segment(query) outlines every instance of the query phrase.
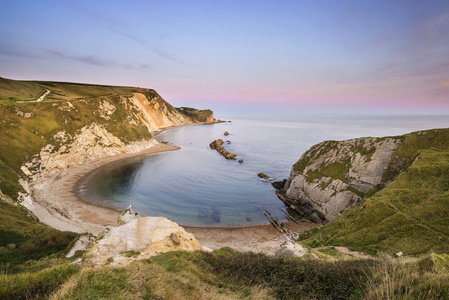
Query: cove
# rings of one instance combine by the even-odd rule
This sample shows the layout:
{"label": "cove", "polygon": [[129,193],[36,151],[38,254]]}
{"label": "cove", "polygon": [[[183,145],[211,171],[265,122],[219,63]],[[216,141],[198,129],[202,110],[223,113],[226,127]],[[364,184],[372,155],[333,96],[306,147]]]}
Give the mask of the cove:
{"label": "cove", "polygon": [[164,216],[182,225],[204,227],[223,227],[259,225],[268,223],[268,217],[263,213],[268,210],[274,218],[285,222],[285,205],[276,197],[274,189],[269,182],[260,180],[257,176],[259,170],[256,154],[253,159],[249,153],[241,154],[238,158],[247,159],[242,165],[233,160],[227,160],[216,151],[208,148],[209,143],[218,138],[231,141],[225,146],[232,151],[233,143],[242,144],[241,136],[223,136],[224,131],[232,131],[233,124],[220,124],[192,126],[170,129],[158,135],[157,139],[181,147],[181,150],[146,155],[122,160],[102,167],[91,174],[82,182],[80,191],[83,197],[98,204],[122,210],[131,205],[134,210],[145,216]]}
{"label": "cove", "polygon": [[[151,154],[119,161],[100,168],[83,180],[80,185],[80,194],[85,198],[98,204],[123,210],[131,204],[134,210],[145,216],[164,216],[182,225],[209,227],[246,226],[268,224],[268,219],[263,212],[268,211],[280,221],[285,221],[285,206],[277,197],[269,182],[260,180],[256,175],[263,171],[275,180],[281,180],[288,177],[292,166],[310,146],[326,140],[342,140],[366,136],[392,136],[414,131],[449,126],[449,119],[445,116],[328,116],[310,115],[312,116],[233,116],[228,118],[234,122],[209,125],[189,126],[167,130],[156,137],[160,141],[166,141],[182,148],[176,151]],[[209,143],[219,138],[223,139],[227,150],[238,155],[237,159],[244,159],[243,165],[233,160],[227,160],[216,151],[209,148]],[[229,131],[229,136],[223,136],[224,131]]]}

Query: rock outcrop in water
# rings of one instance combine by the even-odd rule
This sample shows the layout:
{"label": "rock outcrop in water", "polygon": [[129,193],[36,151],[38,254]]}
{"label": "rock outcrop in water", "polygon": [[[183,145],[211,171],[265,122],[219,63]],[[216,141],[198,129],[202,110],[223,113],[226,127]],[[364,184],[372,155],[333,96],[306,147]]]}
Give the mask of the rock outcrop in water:
{"label": "rock outcrop in water", "polygon": [[222,139],[218,139],[210,143],[210,145],[209,145],[211,149],[215,149],[227,159],[232,159],[236,160],[237,155],[233,153],[228,152],[222,145],[224,143]]}
{"label": "rock outcrop in water", "polygon": [[258,177],[262,179],[267,180],[269,179],[269,176],[266,174],[262,172],[261,172],[257,174]]}
{"label": "rock outcrop in water", "polygon": [[400,136],[390,138],[360,138],[343,141],[328,141],[315,145],[303,154],[300,159],[293,167],[290,175],[285,185],[277,194],[289,207],[310,220],[324,223],[334,219],[342,212],[353,204],[361,200],[365,194],[385,186],[390,182],[383,180],[384,175],[393,153],[401,142]]}

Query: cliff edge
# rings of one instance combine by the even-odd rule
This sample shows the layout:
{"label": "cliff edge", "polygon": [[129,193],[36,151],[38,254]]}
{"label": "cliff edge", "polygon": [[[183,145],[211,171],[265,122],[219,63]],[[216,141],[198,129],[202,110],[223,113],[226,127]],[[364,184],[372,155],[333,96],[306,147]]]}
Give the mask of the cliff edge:
{"label": "cliff edge", "polygon": [[361,138],[338,142],[330,141],[317,144],[307,151],[293,167],[290,176],[285,185],[278,193],[290,209],[309,220],[328,224],[316,228],[300,236],[301,241],[312,247],[327,245],[349,247],[350,249],[374,254],[381,252],[392,254],[401,253],[407,255],[415,255],[432,251],[445,254],[449,249],[449,155],[449,129],[433,129],[414,132],[396,137],[374,138]]}
{"label": "cliff edge", "polygon": [[175,108],[167,102],[154,90],[140,88],[59,82],[19,81],[0,78],[0,165],[0,196],[10,202],[18,202],[30,209],[34,190],[41,189],[63,174],[69,172],[70,168],[97,159],[124,153],[136,153],[154,146],[158,143],[153,137],[152,132],[168,127],[187,124],[206,123],[214,123],[215,119],[211,110],[199,110],[191,108]]}
{"label": "cliff edge", "polygon": [[325,223],[336,218],[351,205],[361,201],[366,194],[386,186],[390,181],[383,179],[393,153],[401,143],[401,137],[379,138],[359,138],[343,141],[326,141],[312,147],[302,155],[298,162],[294,165],[283,190],[278,193],[279,197],[286,202],[292,203],[300,212],[313,221]]}

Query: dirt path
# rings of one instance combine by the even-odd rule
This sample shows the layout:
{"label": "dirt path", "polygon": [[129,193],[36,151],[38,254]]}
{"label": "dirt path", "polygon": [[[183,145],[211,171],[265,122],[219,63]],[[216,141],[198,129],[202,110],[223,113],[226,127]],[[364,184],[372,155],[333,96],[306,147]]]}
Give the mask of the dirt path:
{"label": "dirt path", "polygon": [[348,248],[340,246],[324,246],[320,247],[314,248],[314,250],[318,250],[325,249],[331,247],[335,248],[336,250],[345,255],[347,255],[362,259],[373,259],[373,257],[369,255],[365,254],[361,252],[349,250]]}
{"label": "dirt path", "polygon": [[51,91],[47,89],[45,93],[40,97],[38,99],[32,102],[40,102],[44,100],[44,99]]}

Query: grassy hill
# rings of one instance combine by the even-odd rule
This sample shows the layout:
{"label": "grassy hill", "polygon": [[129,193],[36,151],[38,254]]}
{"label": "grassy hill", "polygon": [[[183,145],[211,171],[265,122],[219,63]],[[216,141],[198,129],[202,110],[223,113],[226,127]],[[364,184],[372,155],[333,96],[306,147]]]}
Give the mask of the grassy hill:
{"label": "grassy hill", "polygon": [[400,251],[408,255],[414,255],[431,252],[444,253],[449,253],[449,129],[440,129],[412,133],[404,136],[402,144],[394,153],[390,164],[383,176],[392,176],[396,173],[402,172],[390,185],[359,204],[345,211],[340,217],[326,225],[301,236],[301,240],[306,244],[314,247],[322,245],[347,246],[351,249],[375,254],[380,252],[394,254]]}
{"label": "grassy hill", "polygon": [[79,83],[41,81],[21,81],[8,79],[0,77],[0,103],[14,103],[20,101],[27,101],[31,102],[36,100],[48,90],[52,92],[43,100],[49,102],[53,101],[76,100],[104,96],[119,95],[130,96],[135,92],[152,93],[156,95],[155,90],[132,87],[127,87],[100,85]]}
{"label": "grassy hill", "polygon": [[[0,78],[0,143],[0,191],[14,198],[23,190],[17,182],[23,174],[20,168],[24,163],[30,161],[46,144],[53,144],[58,149],[63,144],[54,140],[54,136],[57,132],[64,131],[67,135],[72,137],[76,135],[82,127],[92,123],[97,123],[104,127],[111,133],[125,143],[138,140],[151,138],[151,134],[145,125],[137,118],[138,110],[126,101],[126,97],[130,97],[136,92],[142,93],[150,101],[158,103],[158,107],[185,117],[193,122],[205,122],[213,117],[213,112],[209,110],[199,110],[191,108],[176,109],[163,99],[153,89],[56,82],[28,81],[18,81]],[[104,100],[113,105],[115,110],[112,118],[103,118],[101,111]],[[32,102],[44,94],[47,90],[51,91],[42,102]]]}

